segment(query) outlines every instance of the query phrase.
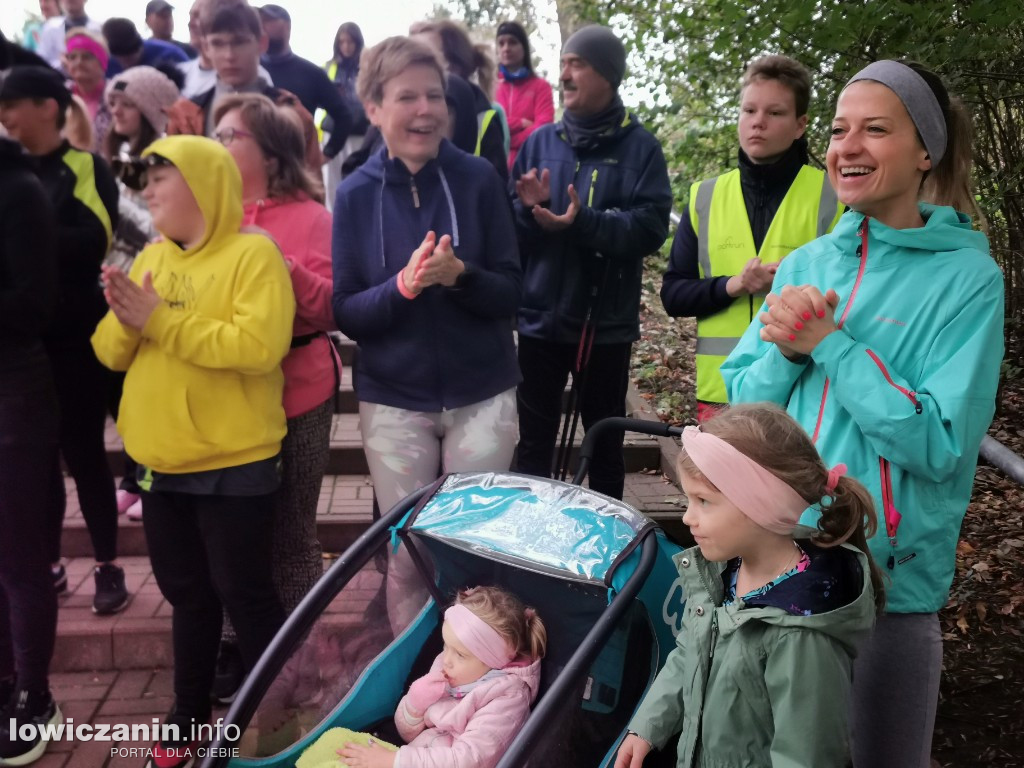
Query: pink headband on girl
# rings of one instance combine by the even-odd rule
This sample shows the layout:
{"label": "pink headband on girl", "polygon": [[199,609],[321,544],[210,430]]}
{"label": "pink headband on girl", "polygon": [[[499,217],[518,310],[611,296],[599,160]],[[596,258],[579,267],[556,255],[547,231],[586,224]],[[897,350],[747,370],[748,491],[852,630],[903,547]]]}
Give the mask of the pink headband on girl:
{"label": "pink headband on girl", "polygon": [[501,669],[508,665],[516,656],[515,652],[498,632],[463,605],[456,604],[446,610],[444,618],[459,639],[473,655],[492,669]]}
{"label": "pink headband on girl", "polygon": [[78,34],[69,38],[66,43],[66,51],[70,52],[78,50],[86,52],[93,55],[98,61],[104,71],[106,70],[109,62],[109,54],[102,44],[87,35],[82,34]]}
{"label": "pink headband on girl", "polygon": [[792,532],[802,514],[810,505],[791,486],[720,438],[700,431],[698,427],[689,426],[684,429],[682,441],[687,454],[704,476],[735,506],[758,525],[774,533],[788,535]]}

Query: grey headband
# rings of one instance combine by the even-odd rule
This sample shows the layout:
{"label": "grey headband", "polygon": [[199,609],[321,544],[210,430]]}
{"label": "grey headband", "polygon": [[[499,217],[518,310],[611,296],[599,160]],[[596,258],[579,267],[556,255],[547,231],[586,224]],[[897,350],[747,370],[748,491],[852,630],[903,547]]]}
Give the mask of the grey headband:
{"label": "grey headband", "polygon": [[947,145],[947,133],[945,121],[940,104],[931,88],[922,76],[906,65],[892,60],[881,60],[870,64],[852,77],[847,84],[862,80],[870,80],[883,84],[896,94],[907,110],[921,137],[932,162],[932,167],[936,166],[943,156]]}

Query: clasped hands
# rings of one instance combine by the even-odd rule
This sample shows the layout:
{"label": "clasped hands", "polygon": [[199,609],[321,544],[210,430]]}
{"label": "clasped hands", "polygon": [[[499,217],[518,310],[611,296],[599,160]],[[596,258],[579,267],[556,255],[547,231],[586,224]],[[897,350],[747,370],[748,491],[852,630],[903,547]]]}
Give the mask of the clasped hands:
{"label": "clasped hands", "polygon": [[136,284],[117,266],[102,266],[101,272],[104,289],[104,297],[112,312],[124,326],[141,332],[152,313],[160,304],[162,300],[153,285],[152,273],[148,271],[144,273],[141,285]]}
{"label": "clasped hands", "polygon": [[435,231],[429,231],[419,247],[413,252],[408,263],[401,274],[405,288],[411,293],[417,295],[427,287],[435,284],[450,287],[454,286],[457,279],[466,269],[465,264],[455,256],[450,235],[443,235],[437,242]]}
{"label": "clasped hands", "polygon": [[760,314],[759,318],[763,326],[760,331],[760,338],[764,341],[774,343],[787,358],[796,359],[810,354],[825,337],[837,329],[834,313],[839,301],[838,293],[829,288],[824,295],[819,289],[810,285],[796,286],[786,285],[779,294],[769,293],[765,300],[769,311]]}
{"label": "clasped hands", "polygon": [[541,205],[551,199],[549,170],[545,169],[538,174],[537,169],[533,168],[519,178],[515,183],[516,193],[523,205],[530,209],[539,226],[545,231],[556,232],[568,228],[574,221],[581,207],[580,200],[573,184],[567,186],[570,201],[565,214],[557,215]]}

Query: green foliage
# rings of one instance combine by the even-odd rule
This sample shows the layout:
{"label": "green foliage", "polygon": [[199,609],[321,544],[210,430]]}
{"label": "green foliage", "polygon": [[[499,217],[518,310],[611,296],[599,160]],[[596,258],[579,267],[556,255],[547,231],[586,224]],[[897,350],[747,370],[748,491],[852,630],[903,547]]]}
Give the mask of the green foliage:
{"label": "green foliage", "polygon": [[1006,279],[1008,320],[1019,322],[1024,315],[1024,153],[1024,77],[1018,68],[1024,57],[1024,5],[1018,0],[765,0],[755,4],[746,0],[580,0],[578,11],[584,19],[607,23],[623,31],[631,44],[634,82],[655,97],[645,107],[646,119],[663,141],[679,205],[684,204],[690,183],[734,164],[736,107],[741,73],[748,62],[766,53],[784,53],[805,64],[816,78],[808,134],[812,157],[823,161],[828,141],[828,128],[838,93],[849,77],[870,61],[885,58],[916,59],[938,73],[967,106],[975,129],[975,184],[979,206],[988,220],[993,255],[1002,265]]}

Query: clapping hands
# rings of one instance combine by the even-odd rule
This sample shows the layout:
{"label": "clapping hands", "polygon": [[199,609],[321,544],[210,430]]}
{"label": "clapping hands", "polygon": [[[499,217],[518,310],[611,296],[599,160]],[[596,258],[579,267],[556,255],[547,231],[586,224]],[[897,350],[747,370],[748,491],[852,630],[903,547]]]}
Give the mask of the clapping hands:
{"label": "clapping hands", "polygon": [[581,207],[580,201],[575,186],[571,184],[567,187],[570,200],[569,206],[564,214],[557,215],[542,204],[551,200],[550,185],[550,172],[546,168],[538,174],[536,167],[521,176],[516,182],[516,193],[524,207],[530,208],[533,215],[539,226],[546,231],[555,232],[568,228],[574,221]]}
{"label": "clapping hands", "polygon": [[454,286],[457,279],[466,269],[464,262],[457,258],[453,250],[451,237],[445,234],[437,242],[435,232],[429,231],[421,244],[412,254],[408,263],[403,270],[403,282],[409,293],[417,295],[431,285]]}
{"label": "clapping hands", "polygon": [[142,330],[152,313],[160,304],[162,300],[155,290],[153,283],[152,273],[148,271],[144,273],[141,286],[136,284],[118,267],[104,266],[101,271],[104,288],[104,296],[112,312],[124,326],[138,331]]}

